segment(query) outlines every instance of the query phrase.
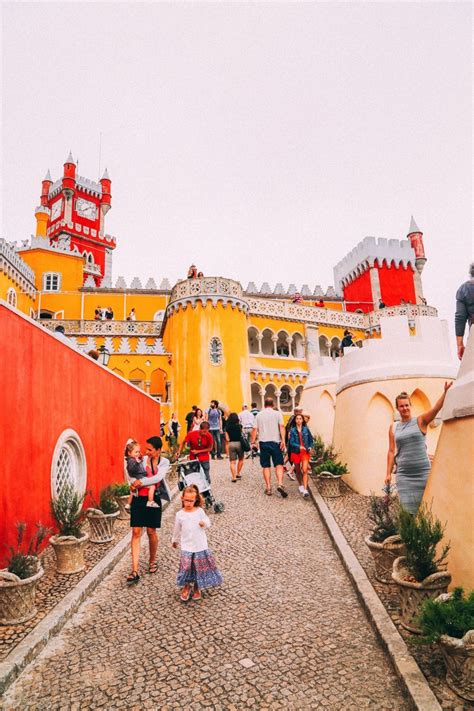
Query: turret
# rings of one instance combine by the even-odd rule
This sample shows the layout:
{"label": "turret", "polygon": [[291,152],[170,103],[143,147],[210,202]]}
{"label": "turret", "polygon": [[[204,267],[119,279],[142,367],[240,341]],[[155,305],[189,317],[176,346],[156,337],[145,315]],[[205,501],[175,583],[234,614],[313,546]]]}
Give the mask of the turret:
{"label": "turret", "polygon": [[47,206],[48,202],[49,191],[52,184],[52,181],[49,169],[48,170],[45,177],[42,182],[42,188],[40,201],[42,206]]}
{"label": "turret", "polygon": [[102,195],[100,203],[101,210],[104,217],[111,208],[111,181],[108,174],[107,168],[106,168],[100,182],[102,189]]}
{"label": "turret", "polygon": [[407,238],[410,242],[415,254],[415,265],[418,272],[420,275],[422,273],[424,266],[427,260],[425,254],[423,240],[423,234],[417,225],[412,215],[411,217],[409,231]]}
{"label": "turret", "polygon": [[62,189],[67,201],[69,201],[73,195],[75,190],[76,184],[76,165],[74,162],[71,151],[64,165],[64,168],[62,184]]}

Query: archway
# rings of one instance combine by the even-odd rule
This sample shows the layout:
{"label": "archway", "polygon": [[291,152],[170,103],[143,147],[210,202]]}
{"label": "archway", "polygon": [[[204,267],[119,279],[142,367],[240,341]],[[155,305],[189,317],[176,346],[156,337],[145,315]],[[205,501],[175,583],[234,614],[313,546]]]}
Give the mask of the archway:
{"label": "archway", "polygon": [[329,342],[326,336],[320,334],[319,339],[319,347],[320,355],[324,357],[326,357],[330,355],[329,350]]}
{"label": "archway", "polygon": [[291,391],[289,386],[285,384],[281,387],[280,392],[280,408],[283,412],[287,413],[292,411],[292,400]]}
{"label": "archway", "polygon": [[145,390],[145,374],[142,370],[137,368],[132,371],[129,376],[129,379],[132,384],[138,387],[143,390]]}
{"label": "archway", "polygon": [[248,343],[249,353],[255,355],[259,353],[259,345],[258,336],[259,332],[257,328],[252,326],[248,328]]}
{"label": "archway", "polygon": [[304,348],[304,340],[301,334],[295,332],[292,337],[291,348],[291,352],[292,356],[299,359],[303,359],[305,357]]}
{"label": "archway", "polygon": [[251,403],[255,402],[257,409],[261,410],[263,407],[263,399],[262,388],[260,384],[255,381],[251,383]]}
{"label": "archway", "polygon": [[289,357],[290,353],[290,349],[288,341],[289,337],[287,332],[282,330],[278,334],[276,346],[276,351],[278,356],[285,357]]}
{"label": "archway", "polygon": [[162,401],[166,401],[166,382],[167,376],[166,372],[160,369],[157,369],[151,373],[150,384],[150,395],[154,397],[160,397]]}
{"label": "archway", "polygon": [[273,336],[273,331],[270,329],[265,329],[262,334],[261,350],[264,355],[274,355],[274,346],[272,338]]}

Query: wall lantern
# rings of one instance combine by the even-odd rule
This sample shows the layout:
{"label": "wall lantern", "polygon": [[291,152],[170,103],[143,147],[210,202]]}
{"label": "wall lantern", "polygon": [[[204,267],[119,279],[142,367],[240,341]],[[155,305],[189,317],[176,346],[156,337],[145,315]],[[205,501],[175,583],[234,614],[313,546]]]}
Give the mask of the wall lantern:
{"label": "wall lantern", "polygon": [[110,359],[110,355],[111,355],[107,348],[103,345],[102,345],[97,348],[100,355],[100,358],[103,365],[107,367]]}

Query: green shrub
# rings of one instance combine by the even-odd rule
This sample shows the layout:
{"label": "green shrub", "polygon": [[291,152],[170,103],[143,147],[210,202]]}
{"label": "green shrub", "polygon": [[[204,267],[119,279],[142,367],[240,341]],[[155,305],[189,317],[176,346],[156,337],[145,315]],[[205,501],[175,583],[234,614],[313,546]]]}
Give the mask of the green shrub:
{"label": "green shrub", "polygon": [[414,517],[401,507],[399,514],[399,528],[400,536],[406,548],[406,560],[407,566],[417,582],[421,582],[428,576],[436,572],[445,560],[450,547],[448,543],[442,549],[441,554],[437,557],[436,547],[444,537],[444,528],[440,521],[433,515],[430,508],[423,503]]}
{"label": "green shrub", "polygon": [[51,513],[58,527],[60,536],[74,536],[79,539],[82,535],[81,531],[85,515],[85,513],[82,508],[85,496],[84,494],[80,494],[68,485],[63,487],[58,497],[51,499]]}
{"label": "green shrub", "polygon": [[119,508],[114,496],[112,484],[103,488],[100,492],[99,499],[99,504],[91,494],[91,498],[93,505],[93,507],[101,511],[105,514],[115,513]]}
{"label": "green shrub", "polygon": [[422,632],[421,643],[432,643],[437,641],[441,635],[446,635],[460,639],[470,630],[474,630],[474,590],[466,597],[461,587],[454,589],[450,599],[443,601],[439,601],[432,599],[428,599],[423,602],[418,620]]}
{"label": "green shrub", "polygon": [[119,497],[128,495],[130,492],[130,485],[126,482],[122,482],[124,483],[116,483],[111,486],[111,490],[114,497]]}
{"label": "green shrub", "polygon": [[368,516],[373,525],[373,529],[370,537],[373,542],[381,542],[389,537],[398,534],[398,522],[399,506],[397,500],[388,496],[378,497],[374,494],[370,494],[369,509]]}
{"label": "green shrub", "polygon": [[343,475],[347,473],[347,466],[340,462],[328,459],[317,465],[312,467],[313,474],[318,475],[324,472],[328,472],[334,475]]}
{"label": "green shrub", "polygon": [[337,458],[337,454],[335,450],[332,445],[326,446],[320,435],[316,434],[314,437],[313,445],[312,445],[310,457],[312,462],[317,466],[322,463],[328,461],[335,461]]}
{"label": "green shrub", "polygon": [[38,557],[42,543],[52,531],[39,522],[36,525],[36,531],[30,538],[28,543],[25,536],[28,525],[24,522],[18,522],[15,524],[17,531],[17,537],[16,546],[9,546],[9,554],[7,557],[7,570],[11,573],[16,575],[21,579],[25,579],[31,577],[37,573],[39,568],[39,562]]}

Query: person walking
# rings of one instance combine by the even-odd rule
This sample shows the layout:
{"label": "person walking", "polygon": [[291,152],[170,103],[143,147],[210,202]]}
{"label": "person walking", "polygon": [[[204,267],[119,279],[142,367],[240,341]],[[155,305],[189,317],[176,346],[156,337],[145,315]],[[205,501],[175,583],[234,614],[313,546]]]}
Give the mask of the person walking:
{"label": "person walking", "polygon": [[295,423],[296,416],[303,413],[303,409],[298,406],[294,408],[293,413],[290,417],[285,426],[285,443],[287,452],[284,456],[284,468],[289,478],[293,481],[297,478],[300,488],[302,484],[302,478],[300,464],[292,461],[290,455],[289,442],[290,432]]}
{"label": "person walking", "polygon": [[202,506],[203,500],[196,485],[190,485],[184,489],[181,498],[183,507],[176,514],[171,546],[176,549],[180,545],[181,551],[179,568],[177,576],[177,584],[181,589],[180,598],[181,602],[187,602],[192,592],[192,600],[197,601],[201,599],[201,590],[220,585],[222,581],[222,576],[216,565],[214,557],[208,546],[205,530],[211,526],[210,520],[203,510]]}
{"label": "person walking", "polygon": [[390,487],[393,467],[396,463],[396,482],[399,496],[402,507],[411,514],[416,514],[422,499],[431,466],[427,451],[425,439],[428,425],[433,421],[443,406],[446,395],[452,383],[445,382],[443,393],[431,409],[417,417],[412,417],[411,410],[411,402],[408,393],[402,392],[395,398],[395,405],[400,415],[400,420],[389,427],[389,445],[387,457],[387,468],[385,480],[386,487]]}
{"label": "person walking", "polygon": [[130,321],[136,321],[136,317],[135,308],[132,308],[130,311],[128,317],[127,315],[127,320]]}
{"label": "person walking", "polygon": [[260,411],[257,406],[257,404],[256,402],[252,402],[251,405],[251,409],[250,411],[252,415],[254,415],[255,418],[256,416]]}
{"label": "person walking", "polygon": [[229,414],[227,419],[225,431],[226,451],[229,458],[232,482],[242,479],[241,473],[244,462],[244,453],[241,442],[243,430],[241,423],[239,421],[239,415],[234,412]]}
{"label": "person walking", "polygon": [[299,467],[300,475],[301,479],[299,487],[299,491],[305,498],[309,498],[308,488],[308,472],[311,448],[313,444],[313,437],[305,421],[303,414],[298,413],[294,419],[294,424],[291,428],[289,436],[289,443],[288,447],[292,463]]}
{"label": "person walking", "polygon": [[212,450],[214,445],[214,441],[209,431],[209,422],[203,421],[200,426],[199,430],[193,430],[187,433],[178,450],[177,456],[180,456],[186,444],[190,447],[189,459],[194,460],[198,459],[202,468],[210,484],[210,459],[209,455]]}
{"label": "person walking", "polygon": [[168,431],[169,437],[173,437],[175,442],[178,443],[179,433],[181,426],[177,417],[177,413],[173,412],[170,419],[168,423]]}
{"label": "person walking", "polygon": [[197,406],[196,405],[192,405],[191,411],[187,413],[186,417],[185,415],[185,420],[187,428],[187,432],[191,431],[196,410],[197,410]]}
{"label": "person walking", "polygon": [[239,421],[242,426],[242,430],[243,434],[248,440],[250,442],[251,433],[253,429],[255,422],[255,416],[248,408],[248,404],[243,404],[242,409],[238,416]]}
{"label": "person walking", "polygon": [[455,330],[457,346],[457,353],[460,361],[463,356],[465,348],[464,343],[464,338],[466,323],[469,329],[474,322],[474,263],[470,264],[470,279],[462,284],[459,288],[456,294]]}
{"label": "person walking", "polygon": [[223,435],[222,416],[221,411],[218,406],[219,404],[217,400],[212,400],[209,408],[206,413],[206,418],[209,424],[209,430],[213,438],[214,444],[213,451],[210,453],[212,458],[222,459],[222,433]]}
{"label": "person walking", "polygon": [[132,560],[132,570],[127,579],[127,585],[136,584],[140,578],[138,571],[140,551],[140,543],[143,527],[146,527],[149,547],[149,563],[148,572],[152,574],[158,571],[156,560],[158,545],[157,529],[161,528],[161,518],[162,512],[161,499],[162,493],[161,488],[157,485],[154,500],[158,507],[148,507],[148,487],[153,485],[162,484],[170,467],[169,460],[161,456],[162,444],[161,437],[153,436],[146,441],[146,451],[147,459],[145,465],[147,477],[135,480],[130,486],[132,491],[138,490],[138,496],[134,496],[131,503],[130,525],[132,529],[131,554]]}
{"label": "person walking", "polygon": [[264,408],[256,417],[251,442],[253,446],[258,435],[260,446],[260,458],[265,485],[265,493],[270,496],[272,494],[271,483],[271,464],[273,463],[277,480],[277,490],[283,498],[289,496],[283,486],[283,452],[285,449],[285,431],[282,414],[279,410],[275,410],[273,398],[267,396],[264,401]]}

